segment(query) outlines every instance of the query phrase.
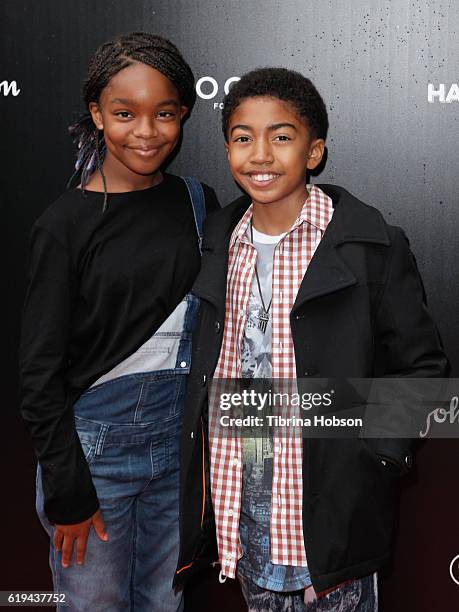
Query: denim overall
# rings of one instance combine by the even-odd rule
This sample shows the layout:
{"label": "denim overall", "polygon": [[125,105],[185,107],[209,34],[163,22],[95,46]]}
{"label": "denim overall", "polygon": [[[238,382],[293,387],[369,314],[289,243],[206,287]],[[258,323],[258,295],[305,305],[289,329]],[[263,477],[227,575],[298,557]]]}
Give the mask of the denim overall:
{"label": "denim overall", "polygon": [[[50,560],[55,592],[66,594],[67,605],[57,609],[89,612],[138,612],[175,612],[183,609],[182,592],[174,593],[172,583],[178,557],[179,535],[178,515],[179,501],[179,441],[184,405],[187,376],[190,370],[192,331],[199,303],[195,296],[187,294],[179,306],[184,312],[182,329],[171,329],[164,324],[148,342],[148,351],[156,351],[161,369],[121,376],[93,386],[83,393],[74,405],[75,424],[97,493],[109,540],[102,543],[91,527],[84,565],[76,566],[74,556],[68,569],[61,566],[61,553],[55,553],[52,542],[53,528],[43,513],[43,495],[39,466],[37,472],[37,513],[51,540]],[[196,180],[186,177],[186,182],[192,203],[200,245],[205,206],[202,187]]]}

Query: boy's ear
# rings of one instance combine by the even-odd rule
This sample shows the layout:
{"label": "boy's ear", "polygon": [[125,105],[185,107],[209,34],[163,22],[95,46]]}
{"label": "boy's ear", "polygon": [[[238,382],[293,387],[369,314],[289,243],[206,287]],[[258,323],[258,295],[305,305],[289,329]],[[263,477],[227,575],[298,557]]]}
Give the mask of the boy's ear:
{"label": "boy's ear", "polygon": [[91,114],[94,123],[97,129],[102,130],[103,130],[103,124],[102,115],[100,111],[99,106],[96,102],[91,102],[89,105],[89,111]]}
{"label": "boy's ear", "polygon": [[229,160],[230,156],[230,152],[228,142],[227,144],[226,140],[224,144],[226,152],[228,160]]}
{"label": "boy's ear", "polygon": [[183,120],[187,115],[189,111],[188,107],[184,106],[181,106],[180,109],[181,120]]}
{"label": "boy's ear", "polygon": [[316,168],[320,163],[324,154],[325,146],[325,141],[322,139],[316,139],[312,141],[309,150],[306,166],[308,170],[312,170]]}

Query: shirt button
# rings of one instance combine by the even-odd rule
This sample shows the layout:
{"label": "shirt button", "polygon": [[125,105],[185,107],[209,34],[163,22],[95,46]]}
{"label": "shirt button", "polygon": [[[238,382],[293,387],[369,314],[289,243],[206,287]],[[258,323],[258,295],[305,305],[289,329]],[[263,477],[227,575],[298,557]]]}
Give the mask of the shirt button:
{"label": "shirt button", "polygon": [[202,386],[205,386],[207,381],[207,378],[205,374],[202,377]]}
{"label": "shirt button", "polygon": [[193,439],[194,437],[194,432],[191,432],[190,434],[190,438]]}
{"label": "shirt button", "polygon": [[230,517],[234,516],[234,511],[231,509],[230,508],[227,512],[228,516],[232,516]]}
{"label": "shirt button", "polygon": [[215,331],[218,335],[219,331],[220,333],[221,325],[219,321],[216,321],[215,324]]}
{"label": "shirt button", "polygon": [[239,461],[236,457],[232,459],[232,464],[237,467],[238,465],[239,467]]}
{"label": "shirt button", "polygon": [[279,494],[277,497],[277,505],[280,507],[282,504],[281,496]]}
{"label": "shirt button", "polygon": [[275,447],[275,451],[277,454],[281,454],[282,450],[282,446],[280,444]]}
{"label": "shirt button", "polygon": [[185,368],[187,366],[187,362],[186,361],[182,361],[180,364],[180,367]]}

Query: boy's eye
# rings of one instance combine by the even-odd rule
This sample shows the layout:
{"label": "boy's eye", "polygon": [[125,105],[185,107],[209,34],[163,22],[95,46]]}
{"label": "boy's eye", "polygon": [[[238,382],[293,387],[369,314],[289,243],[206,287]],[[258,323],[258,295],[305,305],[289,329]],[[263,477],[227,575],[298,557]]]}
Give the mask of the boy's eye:
{"label": "boy's eye", "polygon": [[234,139],[234,142],[239,142],[244,143],[249,141],[251,139],[247,136],[239,136]]}
{"label": "boy's eye", "polygon": [[282,142],[291,140],[291,138],[286,135],[279,135],[275,136],[274,140],[277,140]]}
{"label": "boy's eye", "polygon": [[168,118],[175,117],[175,113],[171,111],[161,111],[158,113],[158,117],[163,118]]}

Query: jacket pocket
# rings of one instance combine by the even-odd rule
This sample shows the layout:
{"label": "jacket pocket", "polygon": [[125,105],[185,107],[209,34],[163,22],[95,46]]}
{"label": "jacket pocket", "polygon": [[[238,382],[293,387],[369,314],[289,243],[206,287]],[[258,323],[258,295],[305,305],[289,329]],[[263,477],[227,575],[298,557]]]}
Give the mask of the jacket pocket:
{"label": "jacket pocket", "polygon": [[[379,455],[365,439],[359,438],[363,451],[367,453],[372,462],[377,466],[378,470],[385,476],[392,478],[400,477],[403,473],[403,469],[395,458],[386,458]],[[386,464],[383,464],[382,460],[386,461]]]}
{"label": "jacket pocket", "polygon": [[326,574],[340,571],[347,567],[360,565],[371,560],[383,558],[389,554],[393,525],[396,484],[399,480],[388,472],[364,439],[335,439],[309,440],[312,452],[308,462],[311,485],[303,496],[308,509],[306,516],[305,529],[306,537],[309,542],[308,557],[315,574]]}

